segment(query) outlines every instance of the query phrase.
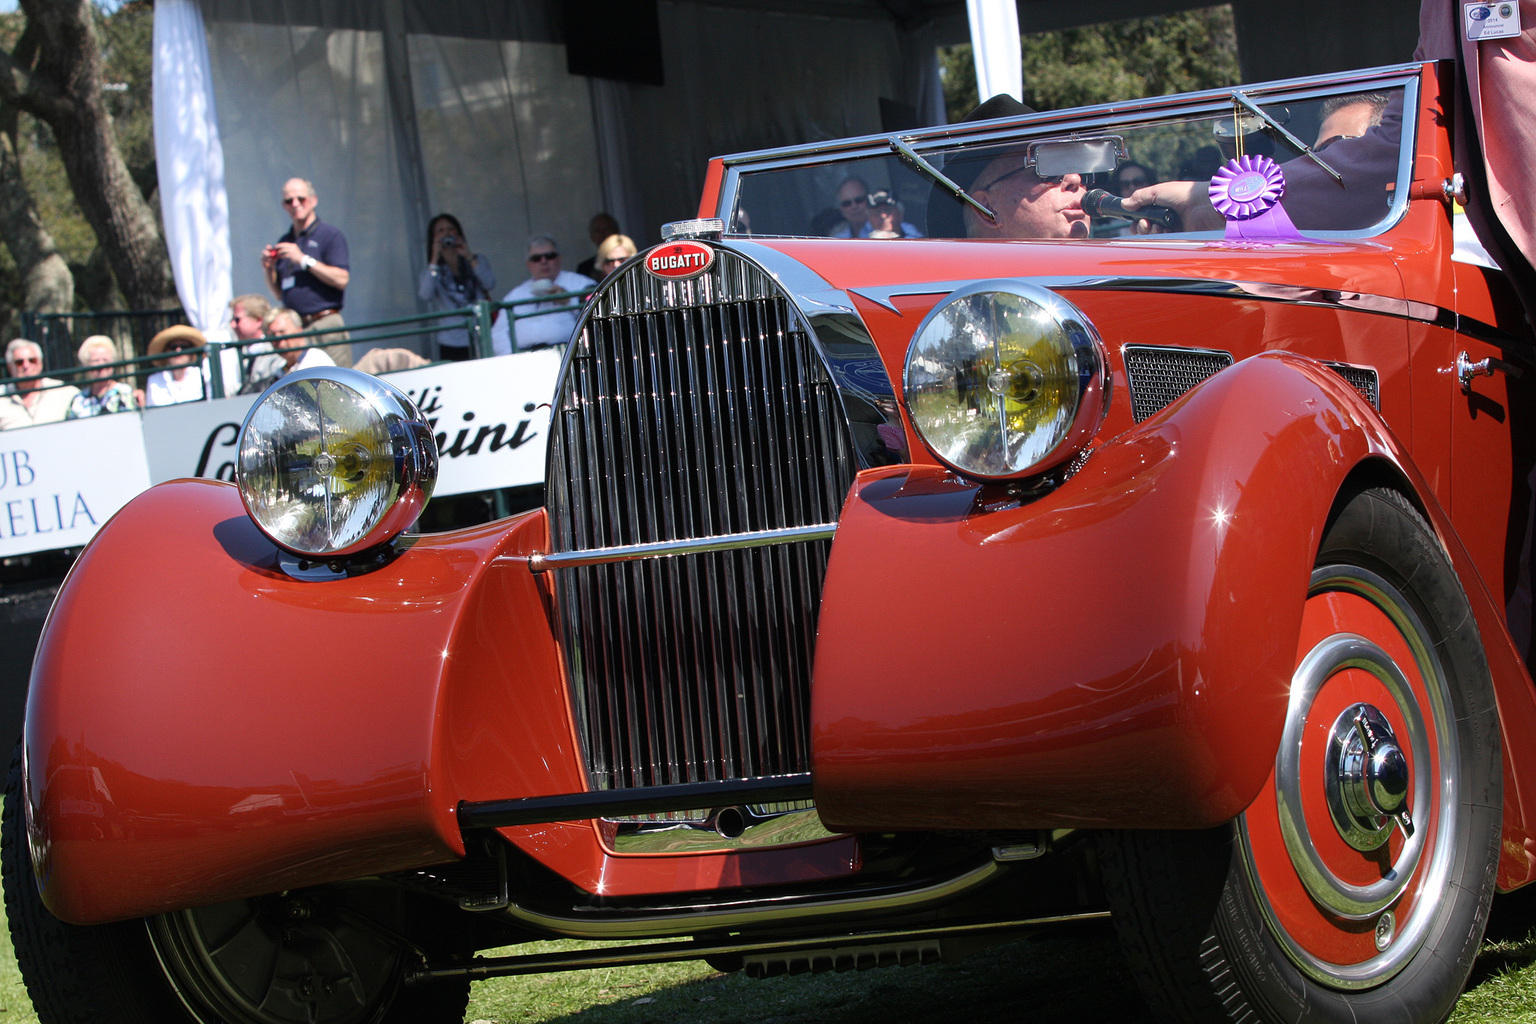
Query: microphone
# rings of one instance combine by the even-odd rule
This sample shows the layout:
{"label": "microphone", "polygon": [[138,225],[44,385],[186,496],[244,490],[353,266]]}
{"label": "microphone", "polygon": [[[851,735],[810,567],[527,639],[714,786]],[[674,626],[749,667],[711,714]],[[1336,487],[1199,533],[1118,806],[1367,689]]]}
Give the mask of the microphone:
{"label": "microphone", "polygon": [[1160,225],[1167,231],[1181,231],[1181,221],[1176,211],[1171,208],[1153,205],[1134,211],[1126,210],[1121,199],[1102,189],[1091,189],[1081,201],[1082,208],[1093,218],[1113,217],[1131,221],[1144,220]]}

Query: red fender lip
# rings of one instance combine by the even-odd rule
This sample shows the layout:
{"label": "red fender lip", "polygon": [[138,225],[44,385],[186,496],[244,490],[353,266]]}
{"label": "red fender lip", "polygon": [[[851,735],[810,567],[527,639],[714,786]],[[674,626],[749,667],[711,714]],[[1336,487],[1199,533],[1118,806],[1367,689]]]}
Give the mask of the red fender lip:
{"label": "red fender lip", "polygon": [[[57,597],[34,662],[24,746],[30,841],[43,897],[56,916],[75,923],[95,923],[328,881],[442,862],[462,855],[448,756],[435,752],[458,618],[497,552],[542,529],[542,519],[416,539],[408,555],[366,576],[321,583],[291,580],[276,567],[276,550],[250,524],[233,485],[183,479],[152,488],[121,510],[82,555]],[[536,598],[528,614],[543,617]]]}
{"label": "red fender lip", "polygon": [[1401,459],[1377,417],[1330,370],[1293,356],[1267,355],[1247,360],[1216,376],[1153,419],[1100,446],[1073,479],[1040,500],[987,509],[983,491],[935,468],[908,466],[863,473],[846,505],[834,545],[820,614],[813,694],[813,760],[817,803],[826,822],[843,829],[1104,827],[1186,828],[1215,826],[1248,806],[1270,769],[1284,714],[1302,607],[1322,524],[1344,478],[1365,458]]}

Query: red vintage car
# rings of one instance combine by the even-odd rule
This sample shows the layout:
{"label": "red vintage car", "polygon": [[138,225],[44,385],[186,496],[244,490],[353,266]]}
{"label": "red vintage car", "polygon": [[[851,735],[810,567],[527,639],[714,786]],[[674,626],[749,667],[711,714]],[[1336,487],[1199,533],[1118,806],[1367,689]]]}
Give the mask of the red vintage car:
{"label": "red vintage car", "polygon": [[[4,885],[14,942],[34,1003],[59,1019],[292,1023],[460,1020],[470,977],[581,968],[584,954],[476,958],[476,952],[549,936],[606,942],[603,963],[697,958],[758,974],[926,962],[1075,918],[1112,916],[1150,1004],[1170,1020],[1440,1021],[1456,1003],[1494,898],[1536,876],[1536,700],[1524,658],[1531,641],[1532,337],[1505,278],[1459,246],[1447,71],[1414,65],[725,157],[712,163],[699,215],[602,283],[570,342],[549,423],[546,507],[457,533],[412,533],[436,467],[430,432],[400,393],[352,370],[301,371],[273,385],[243,425],[239,484],[184,479],[147,490],[97,535],[62,587],[37,654],[22,748],[6,793]],[[1153,182],[1183,182],[1189,202],[1129,212],[1112,193],[1118,172],[1135,165]],[[809,236],[851,180],[871,197],[840,239]]]}

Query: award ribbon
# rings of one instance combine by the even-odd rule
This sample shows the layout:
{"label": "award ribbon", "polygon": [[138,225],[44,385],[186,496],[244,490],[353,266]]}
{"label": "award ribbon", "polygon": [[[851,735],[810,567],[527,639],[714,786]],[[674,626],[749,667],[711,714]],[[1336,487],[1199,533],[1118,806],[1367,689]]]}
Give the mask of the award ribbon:
{"label": "award ribbon", "polygon": [[1212,206],[1227,220],[1226,238],[1270,242],[1302,240],[1301,235],[1280,204],[1285,188],[1284,175],[1279,165],[1269,157],[1244,155],[1231,160],[1216,172],[1208,186]]}

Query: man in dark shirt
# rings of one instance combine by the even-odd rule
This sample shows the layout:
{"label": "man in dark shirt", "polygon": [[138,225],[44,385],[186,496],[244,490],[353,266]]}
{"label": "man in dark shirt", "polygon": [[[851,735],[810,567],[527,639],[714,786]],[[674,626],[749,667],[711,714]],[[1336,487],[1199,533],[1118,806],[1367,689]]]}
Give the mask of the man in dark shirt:
{"label": "man in dark shirt", "polygon": [[[345,324],[341,314],[344,292],[350,277],[348,247],[343,233],[337,228],[320,220],[316,211],[318,198],[312,184],[305,179],[294,178],[284,183],[281,202],[293,221],[290,229],[274,244],[265,249],[262,260],[269,288],[281,305],[300,313],[305,330],[327,330],[343,328]],[[351,347],[345,332],[323,336],[329,343],[325,350],[338,365],[352,365]]]}

